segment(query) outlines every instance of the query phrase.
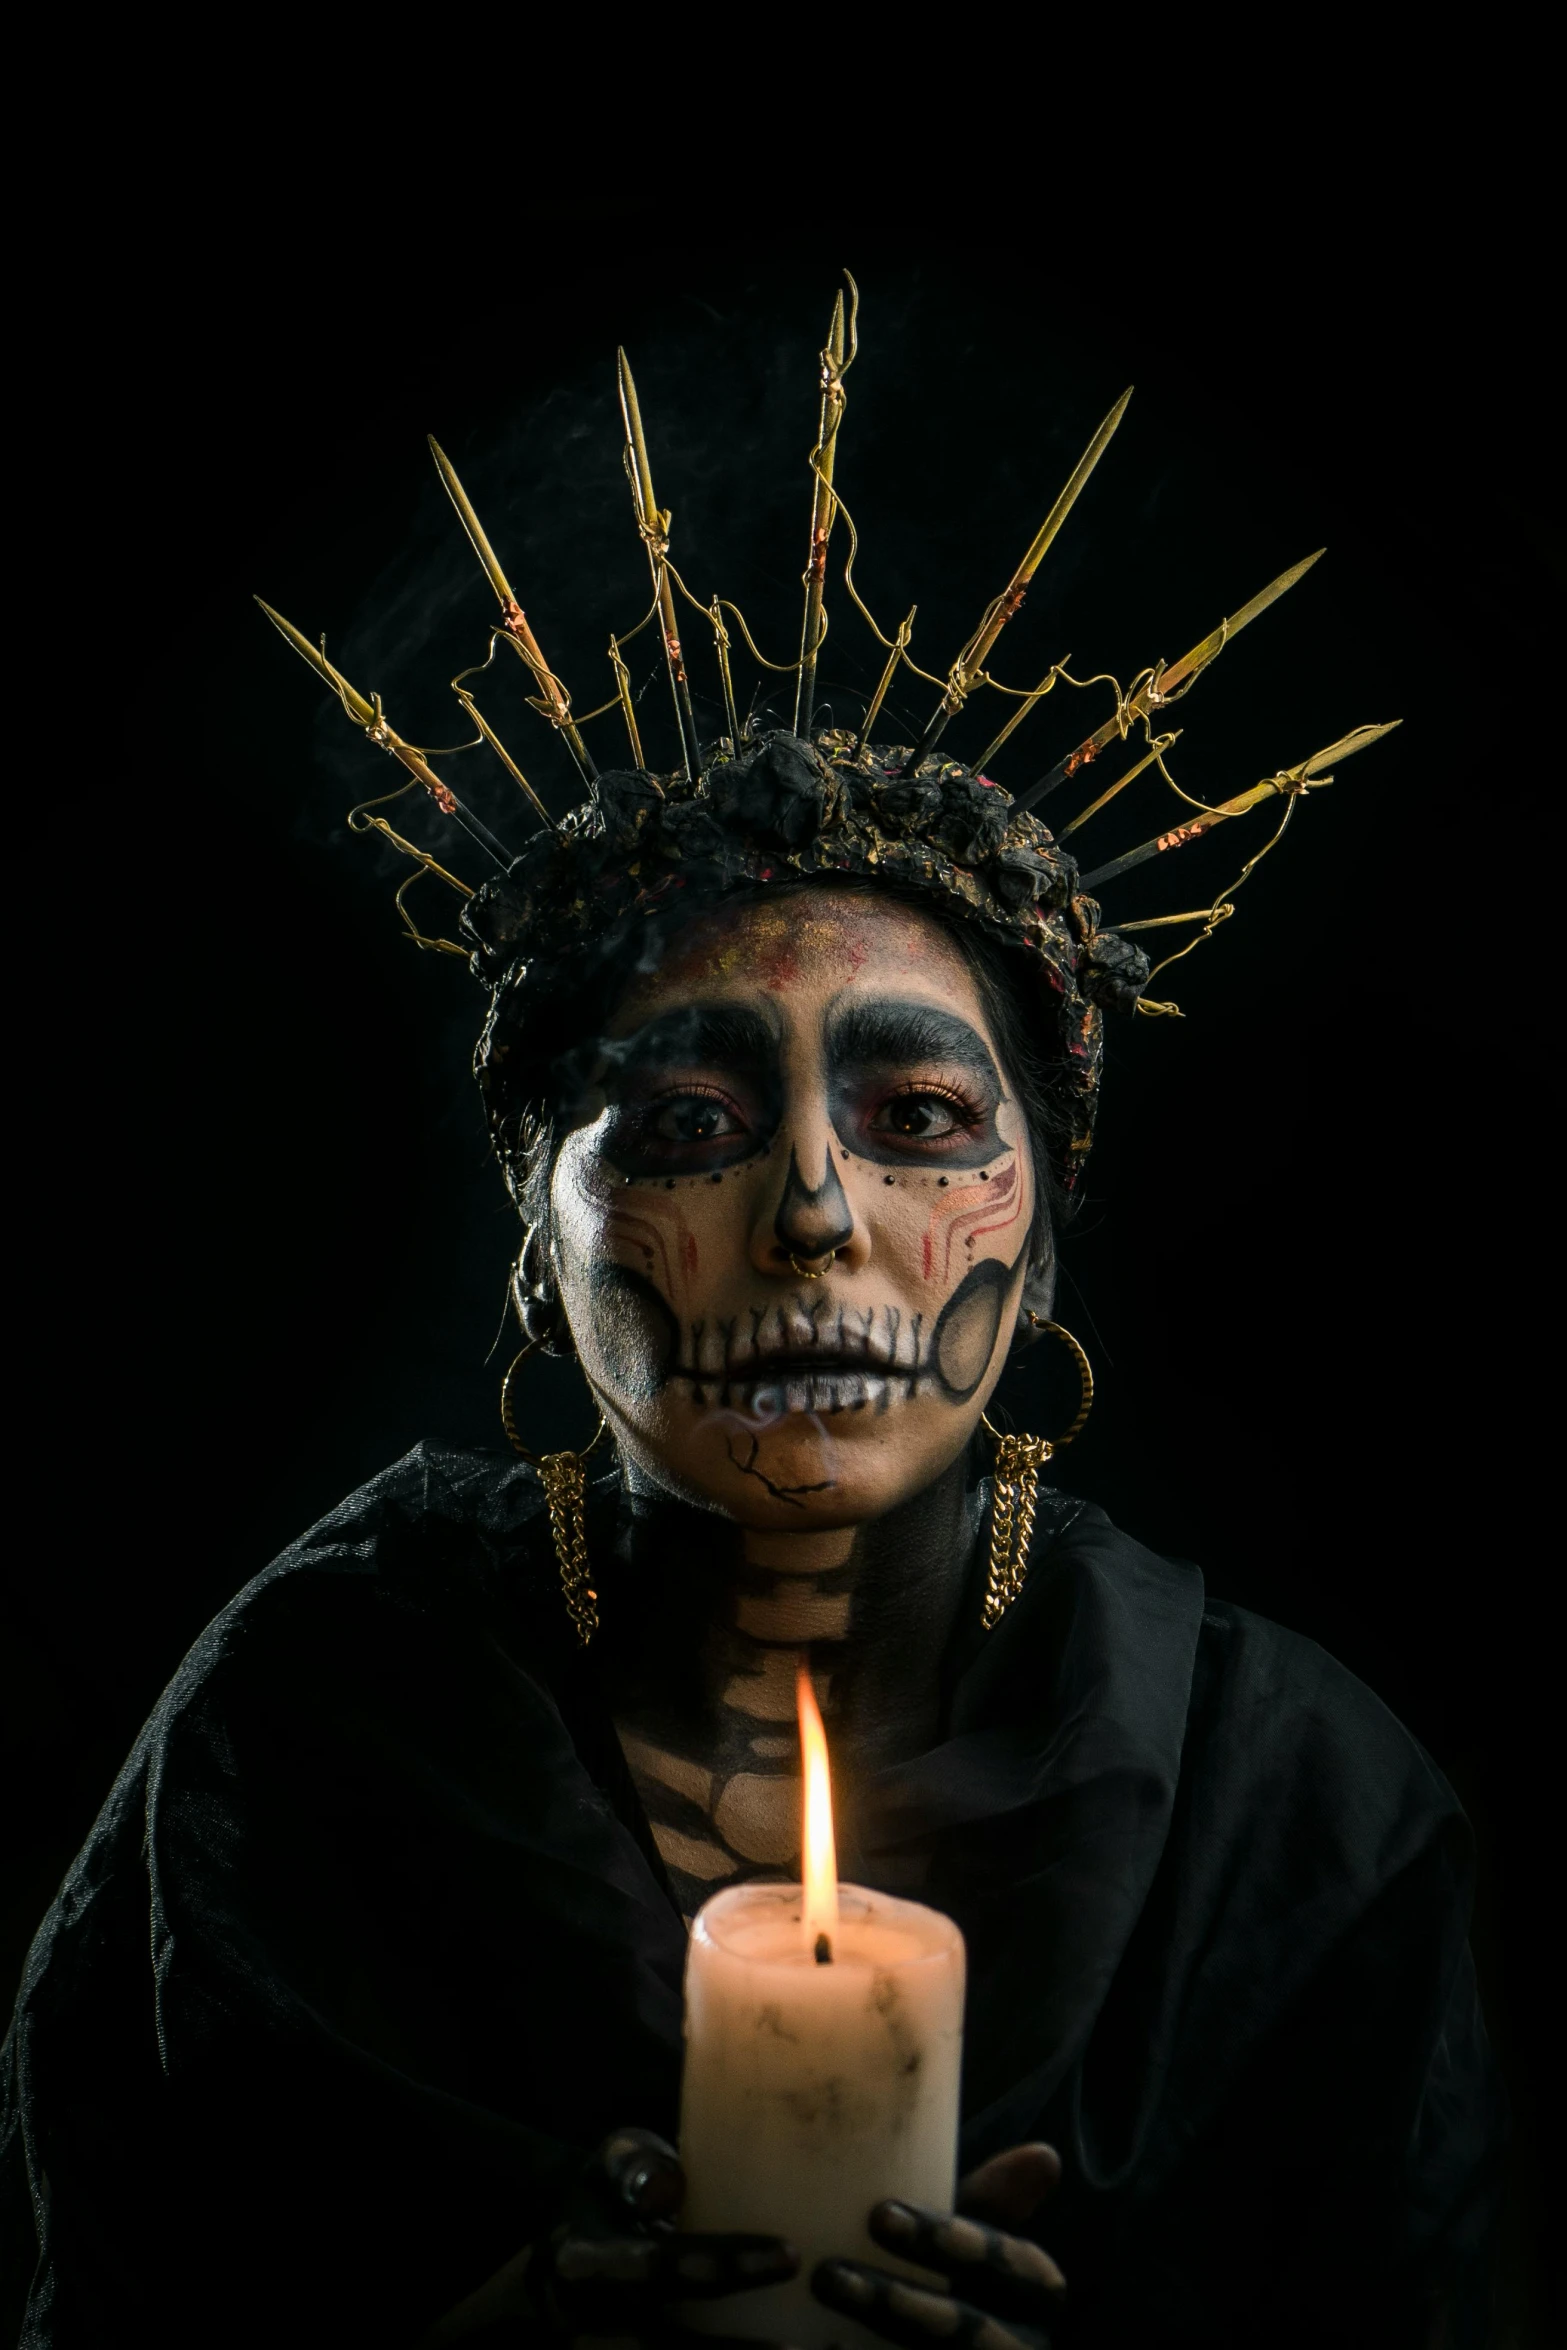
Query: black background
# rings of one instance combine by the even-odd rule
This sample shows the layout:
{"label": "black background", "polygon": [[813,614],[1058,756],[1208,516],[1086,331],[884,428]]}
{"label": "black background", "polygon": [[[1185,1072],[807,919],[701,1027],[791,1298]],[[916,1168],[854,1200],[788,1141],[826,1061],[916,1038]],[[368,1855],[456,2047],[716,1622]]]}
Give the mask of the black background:
{"label": "black background", "polygon": [[[1476,1948],[1520,2123],[1498,2341],[1529,2330],[1547,1970],[1535,1888],[1545,1870],[1535,1671],[1553,1641],[1554,1562],[1529,1493],[1555,1350],[1544,1195],[1555,765],[1539,701],[1555,591],[1546,378],[1516,246],[1439,267],[1395,229],[1231,255],[1154,309],[1122,299],[1103,270],[929,234],[702,240],[675,261],[631,208],[562,206],[526,216],[548,266],[477,292],[406,256],[376,290],[235,255],[219,302],[168,252],[101,296],[91,405],[66,365],[34,386],[32,458],[69,478],[61,636],[77,653],[40,695],[58,718],[26,885],[43,912],[12,1043],[33,1110],[24,1209],[11,1228],[28,1392],[17,1470],[41,1499],[20,1559],[9,1715],[20,1739],[21,1865],[7,1883],[4,1962],[13,1969],[141,1719],[202,1622],[287,1539],[421,1435],[498,1444],[496,1340],[513,1231],[464,1069],[480,1001],[461,964],[401,942],[389,899],[401,871],[342,827],[350,803],[396,782],[248,601],[257,590],[315,635],[412,740],[460,739],[445,679],[482,651],[492,605],[428,464],[433,429],[461,468],[551,658],[587,709],[609,688],[604,644],[647,600],[613,421],[613,345],[632,350],[678,561],[695,593],[733,595],[776,660],[797,640],[816,353],[843,260],[864,295],[838,481],[864,537],[858,583],[888,628],[918,599],[915,656],[940,671],[1006,575],[1110,400],[1135,380],[1129,418],[991,665],[1024,684],[1068,651],[1077,676],[1174,657],[1295,558],[1326,542],[1324,563],[1229,650],[1181,708],[1176,770],[1199,796],[1223,796],[1370,719],[1405,723],[1305,805],[1219,935],[1161,983],[1187,1016],[1114,1025],[1102,1124],[1059,1310],[1094,1355],[1099,1405],[1065,1472],[1143,1539],[1201,1561],[1214,1589],[1320,1638],[1386,1697],[1455,1779],[1482,1842]],[[1105,904],[1123,915],[1204,903],[1262,836],[1258,819],[1124,884]],[[552,806],[576,795],[512,662],[483,702]],[[992,769],[1020,786],[1105,713],[1105,698],[1057,690]],[[836,715],[852,722],[880,662],[839,590],[822,675]],[[567,1441],[590,1423],[572,1372],[546,1366],[526,1391],[535,1441]],[[522,803],[483,751],[457,762],[452,779],[497,830],[520,842]],[[1094,835],[1096,858],[1164,827],[1172,802],[1143,783]],[[1022,1425],[1059,1419],[1068,1390],[1037,1364],[1010,1392]],[[407,826],[477,881],[478,859],[407,801]],[[672,764],[665,688],[654,678],[641,705],[649,743]],[[993,730],[987,708],[948,737],[972,754]],[[686,636],[699,686],[716,682],[694,614]],[[589,730],[605,762],[623,756],[613,715]],[[420,914],[449,928],[441,890],[420,885]]]}

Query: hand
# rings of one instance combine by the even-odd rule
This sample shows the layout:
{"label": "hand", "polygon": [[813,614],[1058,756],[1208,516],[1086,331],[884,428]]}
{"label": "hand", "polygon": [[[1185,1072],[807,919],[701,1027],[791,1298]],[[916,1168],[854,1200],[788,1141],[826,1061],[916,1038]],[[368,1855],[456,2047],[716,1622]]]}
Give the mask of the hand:
{"label": "hand", "polygon": [[817,2299],[906,2350],[927,2350],[935,2342],[959,2345],[961,2350],[1035,2350],[1048,2340],[1044,2325],[1064,2293],[1065,2280],[1055,2262],[1029,2239],[1003,2231],[1026,2224],[1060,2180],[1061,2164],[1054,2150],[1043,2143],[1013,2148],[981,2166],[960,2184],[954,2218],[890,2200],[874,2206],[867,2225],[874,2241],[909,2263],[947,2275],[948,2290],[922,2285],[860,2261],[841,2259],[819,2262],[810,2282]]}
{"label": "hand", "polygon": [[695,2350],[766,2350],[759,2343],[730,2344],[727,2337],[692,2332],[674,2319],[668,2303],[704,2300],[785,2281],[798,2273],[799,2255],[779,2238],[760,2234],[676,2234],[672,2222],[685,2197],[685,2179],[673,2148],[649,2132],[627,2129],[607,2138],[589,2161],[559,2223],[443,2317],[424,2337],[419,2350],[439,2350],[511,2320],[566,2341],[581,2336],[615,2337]]}

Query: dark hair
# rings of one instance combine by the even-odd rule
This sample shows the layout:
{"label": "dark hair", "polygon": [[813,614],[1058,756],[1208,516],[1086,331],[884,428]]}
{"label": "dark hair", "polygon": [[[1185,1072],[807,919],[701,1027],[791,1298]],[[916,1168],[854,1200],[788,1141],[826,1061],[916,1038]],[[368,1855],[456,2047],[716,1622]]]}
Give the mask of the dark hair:
{"label": "dark hair", "polygon": [[[1069,1219],[1074,1206],[1056,1174],[1057,1158],[1074,1130],[1055,1097],[1051,1067],[1035,1043],[1025,1006],[1038,1000],[1038,975],[1024,968],[1023,956],[916,889],[847,876],[751,886],[717,901],[724,907],[760,903],[827,888],[907,905],[931,920],[955,946],[975,979],[1009,1081],[1024,1114],[1036,1179],[1037,1201],[1030,1251],[1036,1264],[1048,1252],[1052,1234]],[[656,916],[601,964],[571,997],[558,999],[549,1050],[512,1051],[484,1071],[491,1139],[514,1201],[525,1222],[542,1233],[548,1230],[548,1187],[562,1133],[562,1112],[590,1081],[598,1060],[598,1038],[633,971],[646,967]]]}

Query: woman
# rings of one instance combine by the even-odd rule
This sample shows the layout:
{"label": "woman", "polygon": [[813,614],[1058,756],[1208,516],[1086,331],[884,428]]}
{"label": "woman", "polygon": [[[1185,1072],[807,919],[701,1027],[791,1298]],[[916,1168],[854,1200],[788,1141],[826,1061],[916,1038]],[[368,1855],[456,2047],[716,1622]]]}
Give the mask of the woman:
{"label": "woman", "polygon": [[618,772],[464,906],[464,938],[492,994],[478,1061],[493,1137],[525,1227],[513,1289],[528,1345],[575,1356],[608,1433],[586,1465],[419,1448],[311,1531],[217,1618],[165,1694],[36,1943],[8,2048],[8,2255],[26,2342],[370,2342],[673,2335],[675,2303],[773,2281],[793,2264],[775,2238],[682,2239],[675,2156],[685,1922],[713,1889],[796,1861],[795,1671],[810,1668],[833,1742],[845,1874],[941,1907],[963,1928],[970,1959],[962,2146],[969,2220],[877,2206],[875,2240],[949,2277],[950,2292],[912,2292],[863,2262],[824,2263],[814,2291],[885,2339],[1152,2345],[1457,2340],[1472,2332],[1497,2118],[1465,1938],[1469,1841],[1451,1791],[1381,1704],[1311,1644],[1205,1596],[1200,1573],[1131,1542],[1097,1508],[1036,1484],[1042,1447],[999,1439],[1010,1510],[996,1510],[985,1408],[1011,1350],[1052,1334],[1055,1240],[1091,1140],[1103,1006],[1135,1004],[1148,966],[1099,916],[1046,827],[960,764],[827,733],[736,734],[674,776]]}

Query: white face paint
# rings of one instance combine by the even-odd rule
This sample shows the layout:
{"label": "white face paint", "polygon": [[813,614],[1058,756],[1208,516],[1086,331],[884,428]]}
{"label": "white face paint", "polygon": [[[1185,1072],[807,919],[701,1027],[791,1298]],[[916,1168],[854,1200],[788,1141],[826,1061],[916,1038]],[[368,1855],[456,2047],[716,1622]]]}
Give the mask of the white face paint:
{"label": "white face paint", "polygon": [[797,1533],[851,1527],[885,1514],[936,1480],[967,1444],[1007,1356],[1025,1277],[1037,1192],[1023,1113],[1009,1088],[975,977],[941,928],[914,909],[824,889],[730,910],[699,922],[625,998],[612,1025],[605,1108],[563,1143],[551,1183],[560,1292],[581,1363],[625,1451],[656,1484],[758,1531]]}

